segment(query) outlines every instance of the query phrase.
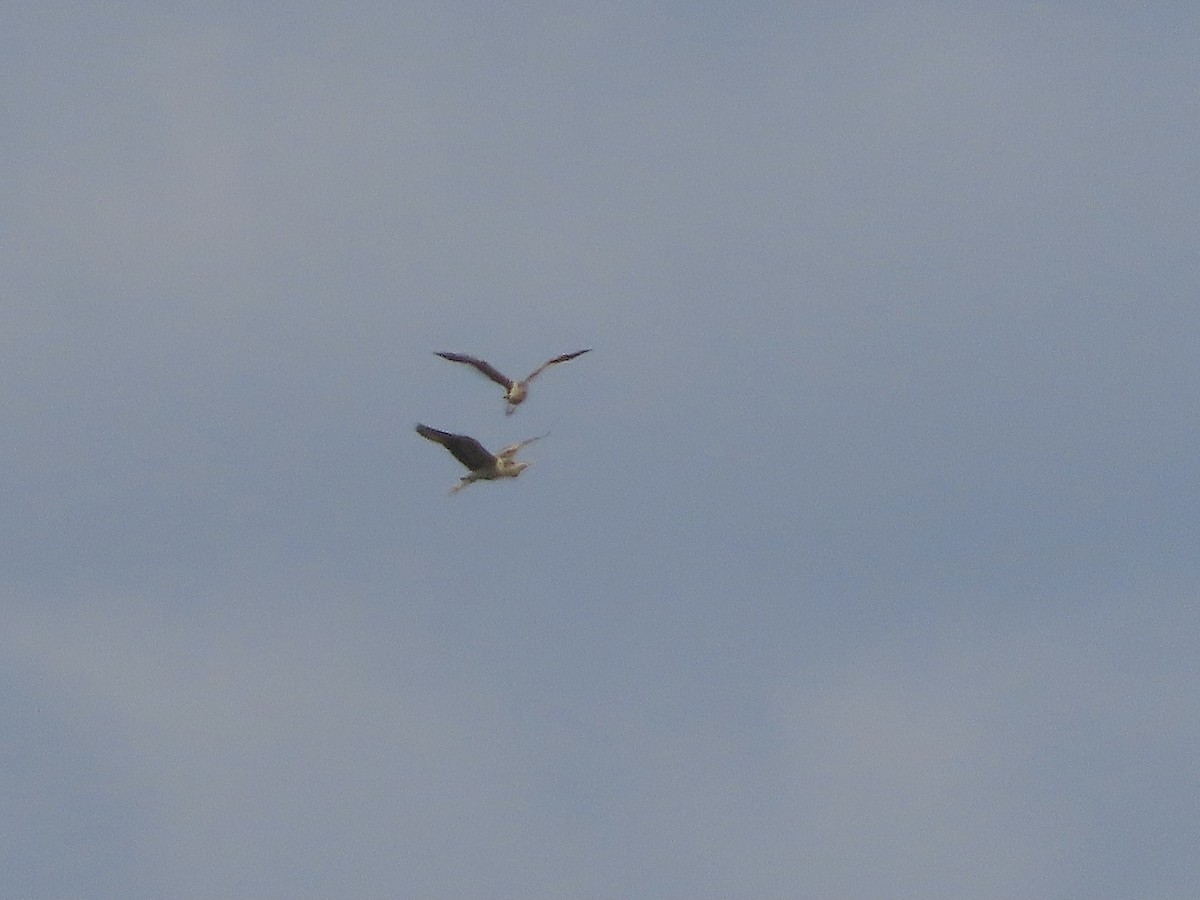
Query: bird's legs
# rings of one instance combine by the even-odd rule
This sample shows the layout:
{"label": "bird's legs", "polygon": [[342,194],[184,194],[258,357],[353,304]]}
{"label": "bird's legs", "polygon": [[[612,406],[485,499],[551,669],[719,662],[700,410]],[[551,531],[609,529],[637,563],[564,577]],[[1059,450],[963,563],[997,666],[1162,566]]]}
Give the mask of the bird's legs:
{"label": "bird's legs", "polygon": [[467,475],[462,477],[459,483],[452,487],[448,494],[452,495],[463,489],[473,483],[477,479],[473,472]]}

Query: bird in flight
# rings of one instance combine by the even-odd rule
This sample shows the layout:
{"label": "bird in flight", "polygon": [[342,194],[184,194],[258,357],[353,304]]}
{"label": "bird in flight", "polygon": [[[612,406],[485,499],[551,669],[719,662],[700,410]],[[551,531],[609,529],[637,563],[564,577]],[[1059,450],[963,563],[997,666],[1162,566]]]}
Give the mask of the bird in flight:
{"label": "bird in flight", "polygon": [[550,366],[571,360],[585,353],[590,352],[590,348],[555,357],[542,364],[523,380],[519,381],[509,378],[487,362],[468,355],[445,352],[439,352],[435,354],[449,361],[468,364],[490,379],[505,388],[506,414],[511,415],[517,406],[526,399],[529,385],[540,373]]}
{"label": "bird in flight", "polygon": [[492,454],[477,440],[469,436],[453,434],[418,424],[415,429],[422,437],[442,445],[469,471],[449,493],[455,493],[477,480],[490,480],[519,476],[529,463],[515,461],[515,455],[523,447],[545,436],[534,437],[506,447],[497,454]]}

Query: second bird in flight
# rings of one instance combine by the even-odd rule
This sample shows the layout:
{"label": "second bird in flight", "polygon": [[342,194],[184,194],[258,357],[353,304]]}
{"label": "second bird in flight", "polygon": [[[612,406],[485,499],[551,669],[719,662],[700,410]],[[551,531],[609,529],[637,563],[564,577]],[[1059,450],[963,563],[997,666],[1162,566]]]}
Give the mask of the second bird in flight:
{"label": "second bird in flight", "polygon": [[585,353],[590,352],[591,348],[564,354],[548,360],[521,381],[512,379],[502,373],[486,361],[468,355],[446,352],[437,352],[436,355],[450,361],[468,364],[490,379],[505,388],[504,398],[507,402],[506,414],[511,415],[517,406],[525,400],[528,392],[528,385],[544,370],[553,365],[571,360]]}

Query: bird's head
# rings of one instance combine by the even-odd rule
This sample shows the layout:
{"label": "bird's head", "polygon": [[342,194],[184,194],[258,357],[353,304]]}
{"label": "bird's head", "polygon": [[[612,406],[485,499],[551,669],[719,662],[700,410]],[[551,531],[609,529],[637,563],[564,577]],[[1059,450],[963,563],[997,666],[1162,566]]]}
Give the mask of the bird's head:
{"label": "bird's head", "polygon": [[500,456],[497,461],[497,466],[498,474],[502,477],[516,477],[525,469],[529,466],[529,463],[517,461],[508,456]]}

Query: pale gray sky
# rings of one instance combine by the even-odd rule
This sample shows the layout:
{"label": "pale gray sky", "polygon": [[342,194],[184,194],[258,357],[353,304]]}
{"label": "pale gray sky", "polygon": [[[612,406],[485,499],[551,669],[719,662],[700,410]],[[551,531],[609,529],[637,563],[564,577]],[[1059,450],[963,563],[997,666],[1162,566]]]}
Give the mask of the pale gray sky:
{"label": "pale gray sky", "polygon": [[[187,7],[30,3],[0,18],[4,179],[0,223],[0,406],[5,473],[0,479],[0,893],[12,897],[1183,898],[1200,892],[1200,541],[1200,355],[1200,15],[1191,4],[606,4],[287,4]],[[416,422],[475,435],[492,448],[544,431],[521,478],[447,495],[461,469],[411,429]],[[583,346],[595,352],[545,374],[527,403],[506,419],[498,388],[432,351],[477,352],[512,374]]]}

